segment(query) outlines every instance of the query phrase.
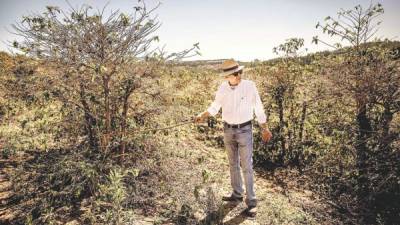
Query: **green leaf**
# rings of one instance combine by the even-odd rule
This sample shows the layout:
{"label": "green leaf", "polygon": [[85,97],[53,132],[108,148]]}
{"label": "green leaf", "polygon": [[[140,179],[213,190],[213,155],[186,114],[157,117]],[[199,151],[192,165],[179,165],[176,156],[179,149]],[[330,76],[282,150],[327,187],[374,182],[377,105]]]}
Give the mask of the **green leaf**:
{"label": "green leaf", "polygon": [[15,40],[13,43],[13,47],[16,48],[20,47],[19,46],[19,43]]}
{"label": "green leaf", "polygon": [[318,44],[318,39],[319,41],[318,36],[314,36],[312,39],[312,43]]}
{"label": "green leaf", "polygon": [[136,168],[134,169],[132,169],[131,172],[134,177],[138,177],[138,176],[140,172],[140,170]]}
{"label": "green leaf", "polygon": [[197,201],[199,199],[200,193],[199,195],[201,187],[202,186],[196,185],[194,189],[193,193]]}
{"label": "green leaf", "polygon": [[100,73],[103,73],[108,71],[107,67],[104,66],[100,66]]}

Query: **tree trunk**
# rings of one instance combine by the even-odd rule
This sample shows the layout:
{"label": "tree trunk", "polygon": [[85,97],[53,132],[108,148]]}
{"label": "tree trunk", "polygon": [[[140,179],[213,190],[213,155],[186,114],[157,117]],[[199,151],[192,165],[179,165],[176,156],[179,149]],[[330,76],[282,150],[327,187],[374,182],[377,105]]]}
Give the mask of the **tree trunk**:
{"label": "tree trunk", "polygon": [[356,144],[357,163],[358,173],[359,171],[358,177],[358,181],[359,189],[358,194],[360,199],[363,199],[367,193],[368,189],[367,184],[368,186],[368,180],[366,167],[366,163],[368,159],[368,150],[367,142],[371,135],[371,126],[369,118],[367,116],[367,105],[363,102],[359,108],[357,116],[358,132]]}
{"label": "tree trunk", "polygon": [[[381,136],[379,141],[380,143],[380,149],[384,151],[388,152],[390,144],[392,143],[393,139],[392,135],[390,135],[389,128],[390,128],[390,124],[393,119],[393,112],[391,112],[390,106],[389,104],[385,104],[384,107],[384,111],[382,115],[382,136]],[[384,154],[386,153],[381,152]]]}
{"label": "tree trunk", "polygon": [[105,132],[103,135],[103,139],[102,143],[103,151],[106,151],[110,141],[111,133],[111,112],[109,95],[110,91],[109,86],[109,78],[106,74],[103,78],[103,88],[104,94],[105,120]]}
{"label": "tree trunk", "polygon": [[299,142],[302,142],[303,140],[304,125],[306,117],[307,107],[307,102],[303,102],[302,109],[302,113],[300,125],[299,138]]}
{"label": "tree trunk", "polygon": [[121,141],[120,148],[121,156],[121,160],[124,160],[124,156],[126,148],[126,139],[125,141],[126,136],[127,118],[127,113],[129,104],[128,103],[129,98],[131,93],[130,88],[127,88],[123,101],[122,121],[121,124]]}
{"label": "tree trunk", "polygon": [[121,161],[123,161],[126,148],[126,142],[125,137],[126,139],[127,118],[127,114],[129,107],[129,99],[134,89],[134,85],[132,80],[129,80],[126,87],[125,86],[125,91],[123,97],[123,104],[121,120],[121,134],[120,136],[121,140],[120,147],[121,157]]}
{"label": "tree trunk", "polygon": [[284,128],[285,124],[284,119],[284,108],[283,103],[284,99],[284,94],[283,87],[279,87],[278,94],[277,99],[276,97],[278,107],[279,119],[279,132],[281,145],[281,149],[282,151],[279,156],[279,163],[283,164],[284,162],[284,158],[286,154],[286,144],[284,132]]}
{"label": "tree trunk", "polygon": [[89,106],[86,100],[85,88],[83,83],[80,83],[80,100],[85,112],[85,113],[86,131],[89,137],[89,144],[92,149],[98,149],[98,140],[94,127],[96,126],[97,122],[95,118],[91,115]]}

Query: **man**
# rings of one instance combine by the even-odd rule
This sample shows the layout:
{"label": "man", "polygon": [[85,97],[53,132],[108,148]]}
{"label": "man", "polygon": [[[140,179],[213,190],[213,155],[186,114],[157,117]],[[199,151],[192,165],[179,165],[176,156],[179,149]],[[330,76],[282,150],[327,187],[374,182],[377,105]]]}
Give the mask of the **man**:
{"label": "man", "polygon": [[210,116],[215,116],[222,107],[222,119],[224,122],[224,142],[227,152],[229,160],[231,184],[233,190],[230,196],[223,196],[222,201],[238,202],[243,200],[243,196],[242,177],[240,171],[240,165],[243,171],[244,181],[246,189],[246,197],[245,201],[247,206],[245,213],[253,218],[256,214],[257,201],[254,189],[254,179],[252,158],[253,146],[252,121],[255,113],[258,122],[262,130],[262,141],[267,142],[271,139],[272,135],[267,126],[266,121],[266,117],[260,97],[254,82],[247,80],[241,79],[244,66],[241,66],[233,60],[225,60],[221,67],[223,71],[220,75],[225,78],[225,82],[220,85],[216,93],[215,99],[207,111],[200,113],[195,119],[195,123],[203,122]]}

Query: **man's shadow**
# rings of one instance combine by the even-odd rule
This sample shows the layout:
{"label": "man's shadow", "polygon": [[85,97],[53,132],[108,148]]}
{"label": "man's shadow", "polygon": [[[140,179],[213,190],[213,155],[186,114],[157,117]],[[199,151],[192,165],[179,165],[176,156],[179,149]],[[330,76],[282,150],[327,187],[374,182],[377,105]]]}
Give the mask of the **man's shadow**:
{"label": "man's shadow", "polygon": [[234,217],[230,219],[230,220],[223,223],[225,225],[238,225],[245,221],[246,220],[247,220],[250,218],[245,215],[244,211]]}
{"label": "man's shadow", "polygon": [[216,210],[212,212],[208,213],[208,214],[203,220],[199,221],[198,225],[205,225],[218,224],[222,224],[223,222],[223,220],[229,212],[233,210],[238,204],[239,206],[239,202],[227,202],[222,205]]}
{"label": "man's shadow", "polygon": [[223,221],[227,214],[240,204],[240,202],[227,202],[220,206],[217,210],[210,213],[202,220],[198,223],[201,225],[221,224],[228,225],[238,225],[240,224],[247,219],[243,212],[226,222],[223,222]]}

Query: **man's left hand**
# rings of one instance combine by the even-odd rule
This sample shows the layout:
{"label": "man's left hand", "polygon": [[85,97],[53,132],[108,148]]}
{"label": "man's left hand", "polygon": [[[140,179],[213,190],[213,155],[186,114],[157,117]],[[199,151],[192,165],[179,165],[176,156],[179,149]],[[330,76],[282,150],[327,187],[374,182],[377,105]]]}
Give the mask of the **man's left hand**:
{"label": "man's left hand", "polygon": [[262,139],[265,143],[267,143],[271,140],[272,136],[272,134],[268,128],[264,127],[263,127],[261,131],[261,135]]}

